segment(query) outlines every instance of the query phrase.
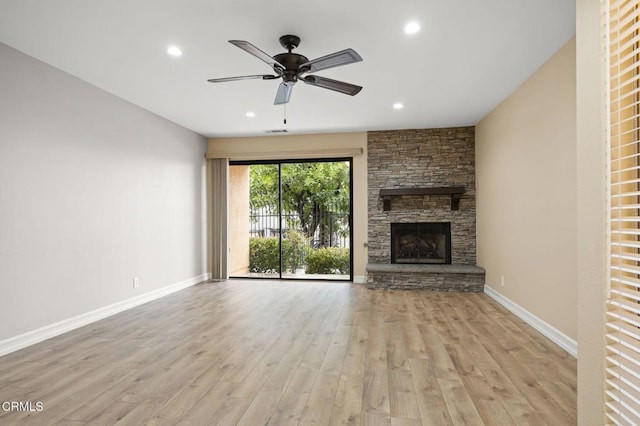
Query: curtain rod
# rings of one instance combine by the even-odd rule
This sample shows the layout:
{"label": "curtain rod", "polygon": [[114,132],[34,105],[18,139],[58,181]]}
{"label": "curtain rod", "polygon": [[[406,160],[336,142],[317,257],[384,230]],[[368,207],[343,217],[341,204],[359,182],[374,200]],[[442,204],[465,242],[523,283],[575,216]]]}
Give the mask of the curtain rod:
{"label": "curtain rod", "polygon": [[227,158],[231,160],[264,160],[287,159],[329,158],[334,157],[349,157],[362,155],[365,150],[361,147],[357,148],[331,149],[321,150],[323,149],[305,150],[271,151],[257,152],[243,152],[239,153],[219,152],[214,151],[206,153],[205,158],[212,159]]}

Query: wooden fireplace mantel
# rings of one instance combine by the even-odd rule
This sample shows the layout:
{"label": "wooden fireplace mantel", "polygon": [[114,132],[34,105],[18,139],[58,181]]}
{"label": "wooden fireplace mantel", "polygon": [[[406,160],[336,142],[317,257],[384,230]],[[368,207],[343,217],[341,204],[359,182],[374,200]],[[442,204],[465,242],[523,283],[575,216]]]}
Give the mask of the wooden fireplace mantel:
{"label": "wooden fireplace mantel", "polygon": [[393,196],[420,195],[451,195],[451,210],[459,210],[459,202],[465,192],[465,186],[441,186],[439,187],[407,188],[398,188],[380,189],[380,196],[383,201],[383,211],[391,211],[391,199]]}

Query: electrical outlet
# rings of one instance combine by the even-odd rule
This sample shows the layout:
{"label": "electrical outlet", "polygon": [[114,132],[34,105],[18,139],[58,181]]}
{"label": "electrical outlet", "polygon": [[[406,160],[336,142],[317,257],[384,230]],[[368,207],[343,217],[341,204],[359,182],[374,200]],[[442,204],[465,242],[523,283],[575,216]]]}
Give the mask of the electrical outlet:
{"label": "electrical outlet", "polygon": [[133,280],[133,287],[134,289],[139,287],[139,277],[134,277]]}
{"label": "electrical outlet", "polygon": [[504,276],[501,275],[500,279],[500,283],[503,288],[505,285],[505,283]]}

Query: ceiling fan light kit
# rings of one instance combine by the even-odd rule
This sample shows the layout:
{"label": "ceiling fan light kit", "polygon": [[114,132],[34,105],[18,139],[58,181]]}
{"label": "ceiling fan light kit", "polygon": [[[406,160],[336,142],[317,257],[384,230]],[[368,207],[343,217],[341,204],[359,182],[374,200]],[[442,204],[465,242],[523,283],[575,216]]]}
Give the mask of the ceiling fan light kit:
{"label": "ceiling fan light kit", "polygon": [[271,66],[275,74],[252,75],[209,79],[208,81],[214,83],[252,79],[272,80],[282,78],[273,105],[285,104],[289,102],[295,83],[300,80],[307,84],[353,96],[361,91],[363,87],[352,84],[315,75],[304,75],[331,68],[362,61],[360,55],[354,50],[350,48],[311,60],[304,56],[296,53],[292,53],[293,49],[297,48],[300,42],[300,37],[293,35],[286,35],[279,37],[280,44],[288,51],[272,57],[247,41],[239,40],[229,40],[230,43],[242,49]]}

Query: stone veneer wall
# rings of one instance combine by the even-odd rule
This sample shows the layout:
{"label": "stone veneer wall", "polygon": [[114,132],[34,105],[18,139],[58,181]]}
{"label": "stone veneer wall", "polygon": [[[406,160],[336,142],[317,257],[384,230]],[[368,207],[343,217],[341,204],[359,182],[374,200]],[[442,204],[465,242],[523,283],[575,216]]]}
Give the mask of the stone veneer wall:
{"label": "stone veneer wall", "polygon": [[[368,132],[368,210],[369,214],[368,247],[368,263],[390,263],[390,222],[451,222],[452,242],[452,264],[476,265],[476,212],[475,189],[475,127],[461,127],[457,128],[380,131]],[[466,189],[457,211],[451,211],[451,196],[410,196],[392,197],[391,211],[384,211],[379,193],[380,188],[389,188],[454,186],[461,185]]]}

